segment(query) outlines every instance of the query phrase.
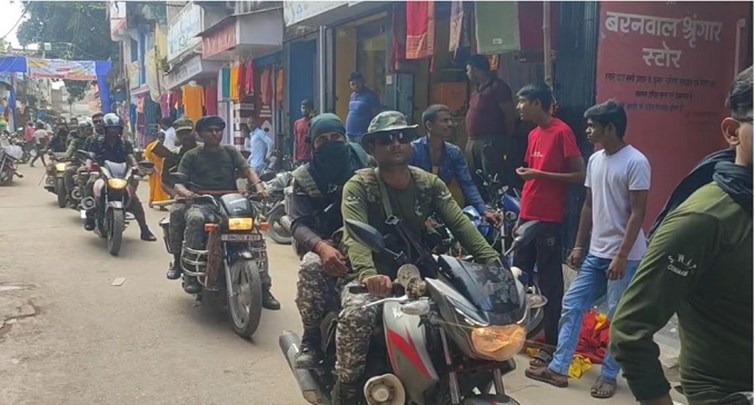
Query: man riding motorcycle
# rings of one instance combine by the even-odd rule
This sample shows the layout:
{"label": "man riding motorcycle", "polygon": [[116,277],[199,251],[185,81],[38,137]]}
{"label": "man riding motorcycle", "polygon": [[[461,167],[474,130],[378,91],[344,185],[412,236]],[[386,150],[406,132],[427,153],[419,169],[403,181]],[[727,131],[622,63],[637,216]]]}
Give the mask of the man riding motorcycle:
{"label": "man riding motorcycle", "polygon": [[[415,137],[417,125],[409,126],[403,113],[395,111],[385,111],[373,118],[367,133],[361,138],[362,145],[377,159],[378,167],[359,170],[346,184],[343,191],[342,210],[344,221],[349,220],[367,223],[375,227],[383,234],[392,233],[387,219],[399,219],[399,224],[404,230],[420,237],[426,234],[425,223],[430,215],[437,213],[463,247],[479,262],[492,263],[499,260],[499,255],[486,241],[464,214],[452,197],[447,187],[437,176],[408,165],[412,150],[410,143]],[[344,235],[344,243],[348,250],[348,257],[356,277],[355,283],[365,285],[370,294],[351,293],[348,288],[344,289],[336,334],[336,367],[337,380],[331,397],[334,404],[357,404],[361,396],[362,380],[370,340],[377,317],[377,307],[361,308],[370,295],[383,297],[392,293],[392,280],[396,275],[396,264],[374,256],[369,247],[359,243],[347,229]]]}
{"label": "man riding motorcycle", "polygon": [[47,151],[49,153],[62,153],[66,152],[67,148],[68,140],[68,134],[69,130],[67,125],[64,121],[58,123],[55,130],[54,135],[48,144]]}
{"label": "man riding motorcycle", "polygon": [[[187,177],[188,184],[175,184],[175,191],[179,198],[190,200],[196,195],[186,187],[189,183],[200,191],[233,191],[237,189],[235,180],[239,173],[243,175],[258,192],[265,194],[265,187],[255,171],[251,169],[239,151],[232,146],[220,145],[226,125],[222,118],[215,116],[206,116],[197,121],[196,128],[204,144],[185,153],[180,162],[177,171]],[[183,241],[185,247],[197,250],[205,250],[205,239],[204,225],[207,217],[212,214],[211,208],[201,204],[192,204],[185,212]],[[262,306],[267,309],[274,310],[280,309],[280,304],[270,291],[271,279],[268,272],[264,270],[261,274],[263,291]],[[201,292],[201,286],[195,277],[186,277],[184,288],[186,292],[193,294]],[[176,269],[181,272],[180,266]]]}
{"label": "man riding motorcycle", "polygon": [[71,139],[69,140],[67,149],[64,158],[68,163],[64,175],[64,180],[67,194],[71,192],[75,185],[74,176],[80,168],[78,163],[75,160],[75,154],[77,150],[86,150],[86,141],[91,131],[91,125],[86,122],[78,123],[77,131],[71,133]]}
{"label": "man riding motorcycle", "polygon": [[174,256],[174,260],[170,265],[166,275],[168,279],[175,280],[181,277],[182,270],[180,265],[181,261],[182,244],[184,238],[186,210],[191,206],[188,202],[181,200],[175,189],[175,184],[170,177],[170,173],[176,172],[179,164],[184,155],[190,150],[198,146],[194,130],[194,126],[191,120],[187,118],[182,118],[175,121],[176,137],[175,143],[179,146],[172,154],[164,158],[164,167],[161,180],[163,188],[173,199],[179,199],[170,208],[170,217],[169,230],[171,245],[171,250]]}
{"label": "man riding motorcycle", "polygon": [[[342,226],[343,222],[340,211],[340,202],[343,186],[356,170],[368,167],[369,157],[359,144],[348,142],[343,124],[339,117],[333,114],[322,114],[312,118],[306,140],[312,147],[310,162],[298,167],[293,173],[293,198],[289,211],[293,236],[297,243],[297,254],[303,255],[299,271],[296,302],[304,328],[300,349],[296,361],[297,367],[310,368],[320,360],[321,335],[320,324],[328,312],[327,303],[339,295],[335,288],[336,278],[344,277],[347,272],[346,258],[334,241],[330,240],[332,234]],[[333,208],[326,211],[329,206]]]}
{"label": "man riding motorcycle", "polygon": [[[126,163],[135,170],[139,170],[133,154],[133,145],[128,141],[123,141],[121,136],[124,124],[122,120],[116,114],[108,113],[103,118],[103,126],[106,134],[91,144],[89,151],[94,157],[86,162],[87,168],[91,168],[93,160],[102,166],[106,160],[115,163]],[[136,185],[133,185],[133,194],[128,209],[134,216],[139,225],[141,232],[140,238],[145,241],[156,241],[156,237],[151,232],[146,222],[145,213],[136,192]],[[103,215],[100,200],[101,193],[104,186],[104,180],[98,178],[92,186],[92,194],[95,198],[96,204],[95,208],[88,210],[86,214],[85,229],[92,231],[95,227],[95,216]]]}

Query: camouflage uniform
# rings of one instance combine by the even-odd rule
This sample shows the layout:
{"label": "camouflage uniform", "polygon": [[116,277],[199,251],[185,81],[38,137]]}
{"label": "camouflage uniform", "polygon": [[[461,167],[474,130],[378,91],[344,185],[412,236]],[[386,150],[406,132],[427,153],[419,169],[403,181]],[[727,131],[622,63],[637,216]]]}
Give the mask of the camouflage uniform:
{"label": "camouflage uniform", "polygon": [[[498,253],[491,247],[464,214],[452,197],[446,185],[436,176],[409,165],[412,181],[405,190],[382,195],[380,188],[380,181],[377,171],[370,168],[360,170],[345,184],[341,209],[344,220],[353,220],[369,224],[385,235],[392,231],[386,223],[387,213],[383,202],[388,201],[392,215],[399,217],[406,227],[418,235],[425,234],[425,223],[430,214],[437,213],[467,251],[471,252],[478,261],[491,262],[499,259]],[[339,316],[336,338],[336,373],[341,383],[354,384],[363,376],[370,340],[377,318],[378,307],[363,309],[362,305],[370,298],[368,294],[352,294],[345,288],[342,297],[342,310]],[[378,256],[374,256],[369,248],[357,242],[346,229],[343,242],[347,249],[350,263],[357,275],[356,284],[360,284],[367,277],[380,274],[395,279],[397,270],[394,261]],[[371,122],[369,131],[362,139],[363,144],[371,142],[371,135],[377,132],[398,131],[416,128],[408,125],[403,114],[393,111],[379,113]]]}
{"label": "camouflage uniform", "polygon": [[322,270],[322,265],[320,257],[313,252],[308,252],[302,258],[298,274],[296,304],[301,317],[304,329],[315,328],[319,328],[322,321],[329,311],[337,310],[338,306],[337,300],[339,287],[335,278],[326,276]]}

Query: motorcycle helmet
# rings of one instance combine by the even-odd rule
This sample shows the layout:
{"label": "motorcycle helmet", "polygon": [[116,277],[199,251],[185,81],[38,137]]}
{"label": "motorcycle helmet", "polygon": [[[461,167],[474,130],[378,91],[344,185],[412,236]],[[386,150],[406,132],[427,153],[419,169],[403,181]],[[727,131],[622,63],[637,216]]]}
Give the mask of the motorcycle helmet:
{"label": "motorcycle helmet", "polygon": [[109,113],[104,115],[103,120],[103,128],[118,128],[123,129],[124,125],[122,119],[117,115],[113,113]]}

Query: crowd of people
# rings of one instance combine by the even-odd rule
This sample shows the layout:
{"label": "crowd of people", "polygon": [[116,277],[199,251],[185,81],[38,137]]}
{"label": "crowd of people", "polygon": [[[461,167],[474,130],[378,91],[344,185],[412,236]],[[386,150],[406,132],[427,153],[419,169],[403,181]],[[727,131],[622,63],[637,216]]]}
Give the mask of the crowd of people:
{"label": "crowd of people", "polygon": [[[517,174],[524,182],[518,227],[533,220],[540,224],[537,236],[517,252],[513,263],[538,285],[547,302],[544,311],[544,348],[531,361],[527,377],[565,388],[584,317],[599,296],[606,295],[611,326],[610,348],[590,393],[595,398],[612,398],[622,369],[634,396],[643,404],[670,405],[669,385],[663,374],[653,336],[676,313],[680,324],[682,390],[692,404],[713,404],[732,392],[752,390],[752,67],[742,72],[732,85],[726,104],[731,113],[720,125],[730,149],[708,156],[677,188],[648,236],[642,230],[651,183],[651,164],[642,152],[631,145],[630,124],[622,102],[610,99],[585,111],[587,139],[601,148],[585,162],[571,127],[553,115],[554,98],[548,85],[526,85],[513,95],[508,85],[490,72],[487,58],[473,56],[466,69],[474,86],[465,123],[469,137],[465,151],[449,142],[455,126],[448,106],[430,105],[413,126],[400,111],[381,111],[378,95],[365,87],[362,75],[351,75],[352,96],[346,121],[331,113],[316,114],[311,100],[301,101],[302,118],[294,122],[294,160],[301,165],[293,171],[293,196],[288,212],[301,261],[296,301],[305,331],[295,366],[307,368],[321,360],[321,320],[334,305],[341,308],[337,330],[335,404],[357,404],[369,342],[377,317],[376,308],[363,309],[366,299],[390,294],[397,269],[342,227],[346,220],[360,221],[388,234],[387,219],[397,217],[409,233],[425,235],[429,217],[438,215],[465,250],[478,262],[495,263],[501,258],[462,212],[463,200],[490,222],[500,226],[501,215],[485,203],[475,173]],[[150,201],[173,198],[178,202],[170,208],[170,232],[174,257],[166,277],[180,279],[182,251],[203,249],[206,208],[191,201],[200,190],[236,190],[236,178],[243,176],[260,195],[267,193],[258,173],[272,149],[270,137],[257,125],[251,137],[251,155],[247,161],[235,147],[221,145],[226,125],[220,117],[207,116],[194,123],[187,118],[162,122],[160,136],[146,148],[146,157],[159,165],[151,184]],[[136,166],[131,143],[122,137],[123,123],[115,114],[93,115],[94,128],[61,124],[46,148],[70,155],[80,148],[92,152],[92,161],[110,160]],[[575,243],[565,263],[579,274],[565,293],[563,284],[562,229],[567,193],[575,185],[587,188]],[[524,167],[506,168],[517,118],[535,125],[528,138]],[[155,240],[146,223],[141,203],[135,198],[130,208],[139,223],[143,240]],[[281,306],[272,294],[270,274],[263,274],[263,307],[276,310]],[[185,291],[196,294],[202,288],[195,279],[186,276]],[[43,128],[30,132],[40,152]],[[94,228],[95,210],[87,215],[86,229]],[[349,285],[365,285],[367,293],[351,292]],[[463,199],[453,197],[453,189],[460,190]],[[171,153],[156,153],[162,145]],[[97,196],[98,184],[92,184],[92,193]]]}

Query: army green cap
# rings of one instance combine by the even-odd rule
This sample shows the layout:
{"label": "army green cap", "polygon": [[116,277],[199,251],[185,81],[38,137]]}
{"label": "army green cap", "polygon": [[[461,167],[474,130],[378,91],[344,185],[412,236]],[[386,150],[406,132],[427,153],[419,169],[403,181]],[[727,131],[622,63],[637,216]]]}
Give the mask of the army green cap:
{"label": "army green cap", "polygon": [[383,111],[374,117],[370,123],[368,130],[361,139],[361,143],[364,145],[370,142],[375,134],[386,132],[406,130],[413,130],[419,127],[416,125],[409,125],[404,114],[398,111]]}
{"label": "army green cap", "polygon": [[173,126],[176,132],[183,130],[186,130],[193,131],[194,127],[192,120],[188,118],[181,118],[173,122]]}

